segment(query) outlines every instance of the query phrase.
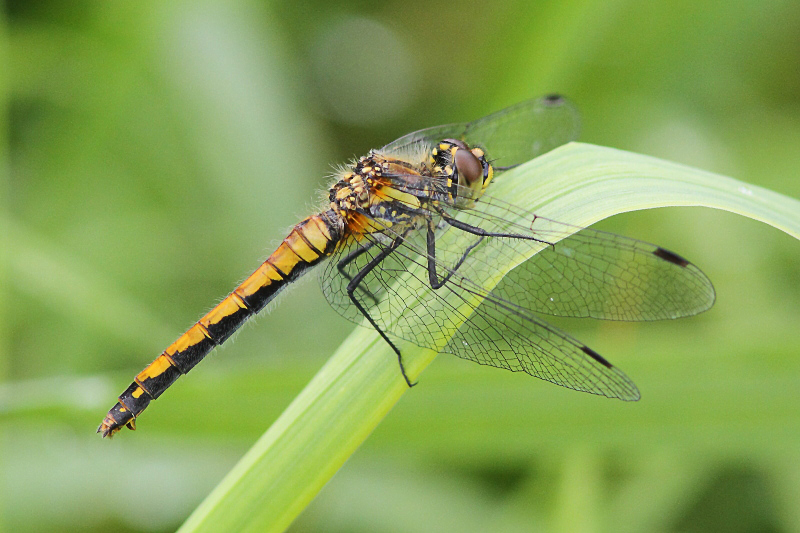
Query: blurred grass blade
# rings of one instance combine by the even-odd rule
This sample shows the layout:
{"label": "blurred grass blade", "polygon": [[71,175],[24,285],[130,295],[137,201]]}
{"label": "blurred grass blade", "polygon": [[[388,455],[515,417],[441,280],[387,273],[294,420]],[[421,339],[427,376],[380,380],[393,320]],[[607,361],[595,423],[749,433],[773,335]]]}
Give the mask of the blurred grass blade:
{"label": "blurred grass blade", "polygon": [[[283,531],[299,514],[408,389],[398,369],[395,356],[373,331],[358,327],[299,396],[189,518],[180,531]],[[534,211],[539,215],[584,227],[612,215],[633,210],[672,206],[703,206],[726,210],[759,220],[800,239],[800,202],[782,195],[715,174],[645,156],[597,146],[574,143],[562,147],[502,175],[491,188],[491,195]],[[434,358],[436,353],[401,344],[408,373],[414,380]],[[498,273],[502,275],[517,264],[498,265]],[[490,289],[499,279],[485,280]]]}

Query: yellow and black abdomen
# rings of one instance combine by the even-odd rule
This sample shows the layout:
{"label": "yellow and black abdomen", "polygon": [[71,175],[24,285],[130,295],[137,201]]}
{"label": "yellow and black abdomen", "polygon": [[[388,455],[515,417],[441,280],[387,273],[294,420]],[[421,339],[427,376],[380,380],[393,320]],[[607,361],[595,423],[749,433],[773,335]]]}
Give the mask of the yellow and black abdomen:
{"label": "yellow and black abdomen", "polygon": [[135,418],[147,407],[151,400],[158,398],[177,378],[186,373],[198,363],[215,347],[220,345],[234,333],[246,320],[260,311],[285,287],[309,269],[333,253],[342,235],[336,214],[332,210],[324,213],[309,217],[294,227],[286,238],[262,265],[230,294],[180,337],[138,375],[131,384],[119,397],[119,401],[108,413],[97,431],[105,436],[112,435],[124,426],[134,429]]}

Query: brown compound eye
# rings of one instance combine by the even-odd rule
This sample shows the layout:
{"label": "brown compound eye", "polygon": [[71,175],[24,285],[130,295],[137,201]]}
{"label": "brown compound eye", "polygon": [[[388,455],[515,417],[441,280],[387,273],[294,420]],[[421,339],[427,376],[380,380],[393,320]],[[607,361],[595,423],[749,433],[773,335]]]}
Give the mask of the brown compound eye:
{"label": "brown compound eye", "polygon": [[466,181],[467,185],[472,185],[483,176],[483,169],[479,160],[470,150],[460,149],[455,152],[454,161],[460,176]]}

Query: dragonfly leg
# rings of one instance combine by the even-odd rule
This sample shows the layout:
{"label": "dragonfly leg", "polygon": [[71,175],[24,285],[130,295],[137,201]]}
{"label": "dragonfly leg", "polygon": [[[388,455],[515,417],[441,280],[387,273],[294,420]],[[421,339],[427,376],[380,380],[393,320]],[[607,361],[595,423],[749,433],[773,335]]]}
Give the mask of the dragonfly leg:
{"label": "dragonfly leg", "polygon": [[[338,262],[337,267],[338,270],[341,275],[350,282],[353,278],[345,269],[350,263],[374,247],[375,243],[371,242],[368,245],[360,246],[356,249],[350,252]],[[359,285],[358,289],[373,301],[376,306],[379,302],[378,298],[366,288]]]}
{"label": "dragonfly leg", "polygon": [[453,276],[463,263],[471,251],[481,243],[485,236],[481,235],[477,241],[468,247],[466,249],[461,257],[458,261],[441,280],[437,279],[436,267],[435,239],[433,223],[429,219],[427,227],[427,266],[430,285],[435,290],[440,288],[446,284],[449,279]]}
{"label": "dragonfly leg", "polygon": [[452,226],[475,235],[485,237],[499,237],[514,238],[534,241],[553,246],[555,245],[548,241],[531,236],[519,234],[511,233],[490,232],[476,226],[471,225],[453,218],[443,211],[436,209],[446,222]]}
{"label": "dragonfly leg", "polygon": [[406,373],[403,362],[401,352],[378,325],[364,307],[358,300],[355,295],[356,290],[367,275],[402,244],[408,231],[397,238],[387,247],[383,249],[350,280],[346,289],[348,295],[350,299],[359,311],[368,321],[384,340],[392,349],[396,353],[402,375],[409,387],[413,387],[416,383],[412,383]]}

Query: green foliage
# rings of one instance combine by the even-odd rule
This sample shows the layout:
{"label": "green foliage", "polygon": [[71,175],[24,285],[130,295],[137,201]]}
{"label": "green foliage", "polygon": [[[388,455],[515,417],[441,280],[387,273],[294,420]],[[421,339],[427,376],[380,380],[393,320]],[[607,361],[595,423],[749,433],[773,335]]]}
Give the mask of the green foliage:
{"label": "green foliage", "polygon": [[[473,119],[529,97],[555,91],[567,94],[583,111],[583,140],[702,168],[790,196],[800,198],[800,48],[800,14],[794,2],[611,2],[603,1],[487,2],[263,2],[6,2],[0,34],[0,84],[6,128],[1,136],[0,291],[0,525],[11,531],[172,531],[190,514],[314,377],[353,327],[328,307],[315,283],[306,282],[167,392],[139,419],[139,431],[102,442],[93,430],[130,378],[257,265],[291,225],[314,209],[315,191],[325,189],[330,166],[424,126]],[[571,392],[522,376],[441,356],[292,526],[292,531],[800,531],[800,419],[797,414],[800,379],[800,251],[795,240],[760,223],[717,210],[679,208],[623,214],[601,222],[600,227],[662,245],[687,257],[707,272],[717,288],[718,304],[703,316],[667,323],[627,324],[570,321],[563,326],[625,370],[642,390],[642,401],[630,405]],[[386,411],[397,394],[394,360],[374,351],[372,357],[394,380],[358,390]],[[630,193],[609,196],[595,191],[589,211],[561,204],[568,216],[619,212]],[[528,183],[542,203],[570,197],[556,182],[548,189],[537,179]],[[296,514],[322,481],[280,496]],[[371,420],[344,438],[352,449],[378,420]],[[567,163],[578,165],[598,149],[578,145]],[[331,422],[313,435],[333,440],[344,431]],[[297,472],[327,476],[333,471],[307,462]],[[327,459],[340,464],[350,453],[338,444]],[[284,417],[264,438],[293,428]],[[770,200],[759,220],[774,220],[775,204]],[[307,453],[287,443],[284,457]],[[263,494],[242,485],[250,502]],[[360,378],[361,361],[347,379]]]}
{"label": "green foliage", "polygon": [[[399,400],[409,390],[395,364],[392,351],[375,332],[362,328],[354,332],[284,413],[188,520],[181,531],[284,531]],[[689,205],[723,209],[773,225],[800,240],[800,202],[735,180],[648,157],[574,142],[538,158],[502,176],[493,190],[494,197],[528,206],[544,216],[583,227],[608,216],[637,209]],[[417,381],[422,370],[435,359],[435,352],[407,347],[404,352],[410,379]],[[497,264],[499,273],[512,268],[517,264]],[[482,280],[490,290],[493,280]],[[524,224],[528,221],[522,218],[513,222]],[[800,402],[800,395],[794,394],[792,399]]]}

